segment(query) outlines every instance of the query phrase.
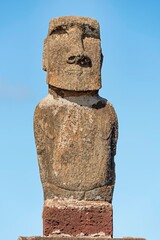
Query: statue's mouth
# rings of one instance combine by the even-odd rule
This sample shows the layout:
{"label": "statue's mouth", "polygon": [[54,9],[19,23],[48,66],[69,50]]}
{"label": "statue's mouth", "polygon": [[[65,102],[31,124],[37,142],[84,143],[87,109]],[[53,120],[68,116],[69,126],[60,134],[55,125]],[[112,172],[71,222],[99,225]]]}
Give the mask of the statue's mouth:
{"label": "statue's mouth", "polygon": [[75,76],[81,76],[83,72],[83,70],[81,69],[66,69],[65,71],[68,75]]}

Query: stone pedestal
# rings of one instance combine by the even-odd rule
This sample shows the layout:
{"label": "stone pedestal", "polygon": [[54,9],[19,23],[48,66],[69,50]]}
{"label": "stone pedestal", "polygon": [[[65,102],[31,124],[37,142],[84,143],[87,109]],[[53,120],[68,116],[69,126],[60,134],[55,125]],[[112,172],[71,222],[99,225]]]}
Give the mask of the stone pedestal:
{"label": "stone pedestal", "polygon": [[146,240],[143,238],[134,238],[130,237],[118,238],[114,238],[98,237],[44,237],[36,236],[34,237],[19,237],[18,240]]}
{"label": "stone pedestal", "polygon": [[44,236],[52,235],[56,233],[64,235],[69,234],[67,235],[74,236],[79,236],[83,233],[84,236],[98,235],[101,236],[112,237],[113,228],[112,225],[112,205],[106,202],[102,201],[83,201],[71,200],[65,199],[67,200],[49,200],[45,201],[43,213],[43,232]]}

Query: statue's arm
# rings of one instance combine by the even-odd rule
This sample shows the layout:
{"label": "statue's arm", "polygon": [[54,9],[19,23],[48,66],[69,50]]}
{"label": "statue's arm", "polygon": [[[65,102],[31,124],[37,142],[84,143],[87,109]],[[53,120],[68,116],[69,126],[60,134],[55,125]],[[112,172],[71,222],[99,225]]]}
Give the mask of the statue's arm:
{"label": "statue's arm", "polygon": [[36,146],[38,161],[40,173],[41,181],[44,182],[46,181],[46,174],[44,172],[45,168],[46,170],[45,165],[47,164],[46,159],[46,151],[47,153],[46,144],[46,137],[45,132],[43,128],[43,113],[42,109],[38,105],[35,110],[34,115],[34,134]]}
{"label": "statue's arm", "polygon": [[116,155],[116,151],[118,136],[118,120],[116,120],[113,125],[112,128],[111,144],[112,154],[111,152],[112,156],[114,156]]}
{"label": "statue's arm", "polygon": [[116,113],[112,105],[110,104],[109,103],[109,107],[111,119],[111,129],[112,127],[111,132],[111,155],[114,157],[116,155],[116,151],[118,136],[118,121]]}

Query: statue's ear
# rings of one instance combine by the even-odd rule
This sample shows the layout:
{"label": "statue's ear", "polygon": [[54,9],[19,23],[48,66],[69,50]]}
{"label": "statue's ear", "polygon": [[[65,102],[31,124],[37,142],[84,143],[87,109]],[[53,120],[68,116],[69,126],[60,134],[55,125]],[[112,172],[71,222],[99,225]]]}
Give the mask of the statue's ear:
{"label": "statue's ear", "polygon": [[43,63],[42,67],[44,71],[47,71],[48,69],[48,40],[47,37],[44,41],[43,52],[43,60],[42,65]]}
{"label": "statue's ear", "polygon": [[102,51],[101,52],[101,67],[102,69],[103,59],[104,57]]}

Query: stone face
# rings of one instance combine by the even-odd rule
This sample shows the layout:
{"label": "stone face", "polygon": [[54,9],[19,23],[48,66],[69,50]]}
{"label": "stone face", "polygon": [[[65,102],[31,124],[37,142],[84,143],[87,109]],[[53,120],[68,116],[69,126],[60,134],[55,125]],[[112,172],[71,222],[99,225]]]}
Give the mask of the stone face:
{"label": "stone face", "polygon": [[44,191],[44,196],[46,200],[55,197],[62,197],[60,198],[72,197],[81,200],[81,199],[90,200],[105,200],[111,203],[113,190],[115,179],[114,158],[117,139],[117,120],[116,115],[112,106],[107,100],[103,99],[97,95],[91,96],[83,95],[78,97],[70,96],[63,98],[53,91],[44,99],[43,99],[37,107],[35,113],[34,127],[38,158],[42,183]]}
{"label": "stone face", "polygon": [[46,236],[54,234],[67,234],[71,236],[77,236],[82,234],[86,236],[97,235],[102,236],[106,236],[111,237],[113,232],[112,221],[112,205],[105,202],[83,201],[71,200],[65,199],[67,200],[60,200],[54,199],[56,200],[49,200],[45,201],[43,213],[43,220],[44,224],[43,229],[43,234]]}
{"label": "stone face", "polygon": [[43,65],[43,69],[47,71],[47,83],[52,86],[62,89],[79,91],[98,90],[101,86],[101,69],[102,57],[101,53],[100,40],[99,25],[96,20],[82,17],[62,17],[51,20],[49,27],[48,35],[44,42]]}

